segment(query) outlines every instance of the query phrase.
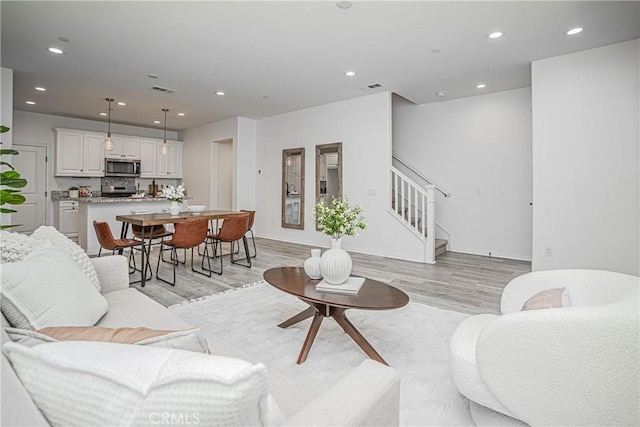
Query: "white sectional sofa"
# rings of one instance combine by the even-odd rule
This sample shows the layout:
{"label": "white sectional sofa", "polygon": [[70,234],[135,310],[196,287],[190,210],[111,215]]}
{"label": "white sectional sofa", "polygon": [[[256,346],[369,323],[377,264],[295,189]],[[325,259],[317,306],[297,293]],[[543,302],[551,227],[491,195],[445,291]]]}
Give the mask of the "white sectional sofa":
{"label": "white sectional sofa", "polygon": [[[341,425],[345,426],[378,425],[383,426],[399,425],[399,378],[394,369],[367,359],[325,394],[319,395],[313,389],[313,384],[305,385],[292,382],[274,372],[268,372],[269,391],[282,413],[285,425]],[[108,311],[96,325],[110,328],[129,327],[146,327],[154,329],[173,330],[189,329],[193,327],[164,307],[129,286],[129,278],[126,258],[118,256],[91,259],[98,274],[102,294],[108,302]],[[51,425],[38,408],[21,382],[8,359],[3,352],[2,361],[2,411],[0,424],[4,426],[44,426]],[[233,344],[205,334],[212,354],[244,359],[254,363],[260,362],[252,360]],[[2,319],[2,344],[10,340],[4,330],[9,326],[3,314]],[[105,406],[109,403],[105,395]]]}

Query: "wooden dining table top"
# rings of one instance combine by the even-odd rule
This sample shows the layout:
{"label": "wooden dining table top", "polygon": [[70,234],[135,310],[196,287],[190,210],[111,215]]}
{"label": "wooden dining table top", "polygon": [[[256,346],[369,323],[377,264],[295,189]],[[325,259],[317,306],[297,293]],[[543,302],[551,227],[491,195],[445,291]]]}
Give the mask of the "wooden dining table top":
{"label": "wooden dining table top", "polygon": [[117,215],[115,220],[127,223],[142,226],[146,226],[166,224],[181,222],[190,222],[205,219],[209,220],[214,219],[221,219],[245,215],[248,215],[247,212],[238,211],[216,210],[207,210],[200,213],[182,212],[177,215],[172,215],[168,212],[154,213]]}

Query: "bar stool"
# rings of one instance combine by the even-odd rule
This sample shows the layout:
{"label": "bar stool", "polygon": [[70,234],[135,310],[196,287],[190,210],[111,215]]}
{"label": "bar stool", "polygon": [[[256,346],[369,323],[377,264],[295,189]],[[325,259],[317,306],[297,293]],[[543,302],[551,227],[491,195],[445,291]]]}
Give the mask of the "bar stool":
{"label": "bar stool", "polygon": [[[160,242],[160,252],[157,263],[156,272],[157,279],[174,286],[176,282],[176,269],[179,262],[177,256],[177,249],[191,249],[191,271],[211,277],[211,271],[210,258],[208,254],[207,246],[205,244],[204,255],[202,264],[204,272],[194,269],[193,259],[194,257],[193,248],[198,246],[206,240],[208,232],[208,219],[202,219],[193,221],[176,223],[172,239],[168,241],[164,240]],[[165,246],[171,247],[171,263],[173,266],[173,281],[169,282],[159,276],[159,268]],[[209,266],[208,270],[204,269],[204,259],[207,259]]]}
{"label": "bar stool", "polygon": [[[217,234],[207,234],[207,243],[211,243],[213,257],[219,256],[220,260],[220,271],[208,270],[220,275],[223,273],[222,249],[222,242],[230,242],[230,259],[231,263],[240,265],[251,268],[251,261],[246,234],[248,231],[249,213],[243,215],[225,218],[221,227]],[[233,242],[240,240],[242,239],[245,251],[246,258],[234,259]],[[243,260],[247,260],[247,264],[239,263]],[[201,265],[204,270],[204,257]],[[219,245],[220,254],[217,256]]]}
{"label": "bar stool", "polygon": [[[112,251],[112,254],[118,253],[121,256],[125,248],[130,248],[131,250],[129,257],[129,266],[133,261],[133,269],[129,272],[130,274],[136,271],[142,271],[137,269],[135,259],[133,252],[134,249],[145,250],[141,246],[141,241],[123,238],[124,239],[115,239],[108,223],[106,222],[99,222],[94,220],[93,224],[100,247],[98,257],[100,257],[103,248]],[[151,272],[151,268],[147,256],[147,266]],[[138,283],[137,282],[130,282],[132,283]]]}
{"label": "bar stool", "polygon": [[257,252],[255,240],[254,235],[252,228],[254,224],[255,216],[255,210],[241,210],[241,212],[246,212],[249,214],[249,218],[248,231],[246,232],[250,232],[254,250],[253,255],[251,255],[251,258],[255,258],[257,256]]}

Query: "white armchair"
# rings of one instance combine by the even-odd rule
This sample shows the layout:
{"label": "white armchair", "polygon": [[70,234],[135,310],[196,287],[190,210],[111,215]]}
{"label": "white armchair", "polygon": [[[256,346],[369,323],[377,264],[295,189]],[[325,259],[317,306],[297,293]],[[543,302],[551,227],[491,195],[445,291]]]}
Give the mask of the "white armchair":
{"label": "white armchair", "polygon": [[[501,315],[484,314],[468,318],[459,325],[450,339],[452,377],[460,392],[470,399],[470,409],[476,424],[518,424],[518,420],[531,425],[638,425],[640,421],[639,409],[640,395],[639,365],[640,318],[639,301],[640,277],[595,270],[552,270],[529,273],[512,280],[505,288],[501,300]],[[570,307],[524,311],[520,311],[525,301],[541,290],[566,287],[570,301]]]}

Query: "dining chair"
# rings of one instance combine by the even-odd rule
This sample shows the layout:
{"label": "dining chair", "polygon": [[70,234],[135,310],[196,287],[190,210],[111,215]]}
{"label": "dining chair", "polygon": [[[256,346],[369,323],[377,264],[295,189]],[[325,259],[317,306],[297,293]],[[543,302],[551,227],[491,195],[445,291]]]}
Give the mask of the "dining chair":
{"label": "dining chair", "polygon": [[241,210],[241,212],[246,212],[249,214],[248,233],[250,232],[254,251],[253,250],[253,255],[250,255],[251,258],[256,258],[257,254],[257,252],[254,234],[252,230],[253,224],[254,226],[255,216],[255,210]]}
{"label": "dining chair", "polygon": [[[129,257],[130,274],[136,271],[142,271],[137,268],[133,249],[144,250],[139,240],[123,238],[119,239],[115,239],[108,223],[106,222],[99,222],[94,220],[93,224],[100,247],[98,254],[99,258],[101,255],[102,249],[111,250],[113,255],[117,253],[121,256],[125,248],[130,248],[131,250]],[[147,255],[146,264],[150,272],[151,270]],[[137,283],[137,281],[129,283]],[[133,267],[130,266],[133,262]]]}
{"label": "dining chair", "polygon": [[[147,226],[143,226],[132,224],[131,229],[134,239],[142,239],[144,234],[144,240],[147,241],[151,240],[150,245],[159,245],[165,238],[173,235],[173,232],[167,230],[164,225]],[[186,251],[185,249],[183,261],[179,261],[183,264],[187,263],[186,262]],[[162,259],[163,262],[172,262],[167,260]]]}
{"label": "dining chair", "polygon": [[[207,243],[211,245],[212,249],[212,257],[220,257],[220,271],[210,270],[217,274],[221,275],[223,271],[222,248],[222,244],[226,242],[230,243],[230,259],[231,263],[240,265],[251,268],[251,258],[249,252],[248,242],[246,236],[248,229],[250,215],[247,213],[243,215],[225,218],[217,234],[207,234]],[[245,258],[235,259],[234,254],[233,242],[243,240],[245,254]],[[204,270],[204,257],[201,265]],[[241,263],[241,261],[246,260],[246,264]]]}
{"label": "dining chair", "polygon": [[[177,249],[191,249],[191,267],[192,271],[206,276],[211,277],[211,266],[207,246],[205,245],[203,261],[202,263],[203,271],[195,269],[193,261],[194,255],[193,249],[203,243],[207,237],[208,233],[208,219],[202,219],[193,221],[176,223],[174,232],[171,240],[164,240],[160,242],[160,255],[159,253],[156,269],[156,278],[175,287],[176,281],[176,269],[179,263],[177,253]],[[170,262],[173,268],[173,278],[172,283],[164,279],[159,276],[159,271],[160,263],[163,257],[164,246],[170,247],[171,253]],[[204,259],[207,259],[209,268],[204,270]]]}

